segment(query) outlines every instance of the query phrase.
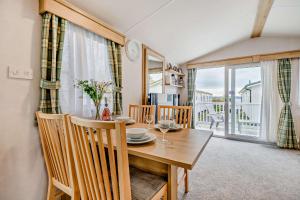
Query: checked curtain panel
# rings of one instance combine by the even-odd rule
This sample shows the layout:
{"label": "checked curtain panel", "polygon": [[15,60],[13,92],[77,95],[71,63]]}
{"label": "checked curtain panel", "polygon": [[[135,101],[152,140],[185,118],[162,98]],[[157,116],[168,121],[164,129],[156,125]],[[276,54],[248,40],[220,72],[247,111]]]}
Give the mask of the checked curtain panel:
{"label": "checked curtain panel", "polygon": [[61,111],[59,103],[59,96],[60,80],[60,76],[62,60],[62,56],[64,37],[65,32],[66,20],[58,17],[53,14],[49,13],[44,13],[42,16],[42,38],[41,61],[41,80],[40,84],[41,92],[39,110],[45,113],[60,113]]}
{"label": "checked curtain panel", "polygon": [[295,131],[293,118],[292,116],[290,100],[291,92],[291,59],[281,59],[279,60],[278,61],[278,69],[277,73],[278,85],[278,89],[280,97],[284,105],[281,111],[278,126],[277,137],[278,137],[277,141],[277,145],[282,148],[297,149],[298,147]]}

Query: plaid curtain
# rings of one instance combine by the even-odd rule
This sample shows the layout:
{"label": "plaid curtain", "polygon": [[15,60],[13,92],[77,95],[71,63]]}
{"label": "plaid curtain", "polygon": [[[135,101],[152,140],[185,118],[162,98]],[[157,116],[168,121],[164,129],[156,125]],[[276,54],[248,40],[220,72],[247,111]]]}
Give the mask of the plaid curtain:
{"label": "plaid curtain", "polygon": [[277,73],[278,83],[278,88],[279,94],[281,99],[284,104],[284,106],[281,111],[278,126],[277,137],[277,145],[282,148],[287,148],[294,149],[298,148],[298,146],[295,132],[293,119],[291,109],[290,103],[291,83],[291,60],[289,59],[282,59],[278,60],[278,69]]}
{"label": "plaid curtain", "polygon": [[[195,84],[197,69],[195,68],[191,69],[188,69],[188,100],[187,104],[190,106],[193,106],[194,104],[194,96],[195,88]],[[192,128],[195,128],[195,124],[194,120],[195,116],[194,108],[193,107],[192,116]]]}
{"label": "plaid curtain", "polygon": [[107,40],[108,51],[109,59],[109,64],[111,69],[112,75],[112,79],[114,83],[113,100],[113,113],[114,115],[118,115],[122,114],[122,92],[121,94],[122,86],[122,68],[121,49],[121,45],[109,40]]}
{"label": "plaid curtain", "polygon": [[44,13],[42,16],[42,38],[41,61],[41,77],[40,86],[41,90],[39,110],[45,113],[61,113],[59,102],[59,98],[60,78],[61,67],[62,61],[62,56],[64,37],[65,32],[66,20],[58,17],[50,13]]}

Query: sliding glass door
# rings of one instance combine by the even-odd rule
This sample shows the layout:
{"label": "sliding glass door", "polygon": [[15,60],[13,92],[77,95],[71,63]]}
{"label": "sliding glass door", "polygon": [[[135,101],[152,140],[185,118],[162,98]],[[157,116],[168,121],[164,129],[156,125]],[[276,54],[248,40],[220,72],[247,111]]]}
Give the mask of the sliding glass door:
{"label": "sliding glass door", "polygon": [[195,98],[195,107],[194,105],[195,113],[195,127],[198,129],[204,129],[213,130],[214,135],[225,137],[225,111],[224,107],[225,103],[225,67],[223,66],[218,66],[220,67],[202,69],[198,69],[196,79],[196,87],[194,96]]}
{"label": "sliding glass door", "polygon": [[237,66],[230,66],[226,67],[225,74],[225,137],[234,137],[244,139],[259,139],[261,130],[261,109],[262,91],[261,72],[261,68],[259,63],[254,63],[250,64],[246,64]]}
{"label": "sliding glass door", "polygon": [[261,103],[262,97],[261,68],[259,63],[253,63],[251,64],[247,64],[235,66],[221,66],[214,68],[198,69],[196,79],[195,102],[195,124],[197,129],[208,129],[213,131],[215,136],[219,136],[233,138],[237,138],[251,140],[256,140],[260,138],[261,122]]}

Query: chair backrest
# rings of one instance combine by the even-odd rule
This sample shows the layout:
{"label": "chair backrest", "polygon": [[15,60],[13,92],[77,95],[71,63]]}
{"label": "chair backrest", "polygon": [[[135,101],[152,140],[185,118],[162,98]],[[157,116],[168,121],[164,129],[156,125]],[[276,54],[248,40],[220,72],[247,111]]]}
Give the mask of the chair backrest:
{"label": "chair backrest", "polygon": [[207,109],[209,114],[216,114],[216,112],[214,108],[213,104],[206,104]]}
{"label": "chair backrest", "polygon": [[41,142],[49,180],[52,184],[67,194],[71,195],[72,191],[77,187],[77,182],[75,174],[74,163],[73,156],[72,156],[69,132],[68,128],[66,125],[67,116],[62,114],[47,114],[40,112],[36,113],[38,123]]}
{"label": "chair backrest", "polygon": [[163,105],[159,105],[158,107],[158,111],[157,115],[158,117],[158,121],[162,119],[168,120],[173,119],[171,120],[175,120],[176,123],[181,125],[183,129],[184,128],[190,128],[191,126],[192,107],[193,106],[175,106]]}
{"label": "chair backrest", "polygon": [[[71,132],[71,141],[75,164],[76,172],[78,180],[81,198],[82,200],[91,199],[103,199],[107,200],[114,199],[120,199],[124,200],[131,199],[131,195],[129,169],[128,155],[127,148],[125,122],[107,122],[83,119],[71,116],[70,115],[68,120]],[[116,156],[115,153],[115,148],[116,150]]]}
{"label": "chair backrest", "polygon": [[141,123],[146,123],[146,116],[148,115],[152,115],[152,124],[156,123],[155,122],[155,106],[153,105],[134,105],[130,104],[129,107],[129,117],[133,118],[136,122]]}

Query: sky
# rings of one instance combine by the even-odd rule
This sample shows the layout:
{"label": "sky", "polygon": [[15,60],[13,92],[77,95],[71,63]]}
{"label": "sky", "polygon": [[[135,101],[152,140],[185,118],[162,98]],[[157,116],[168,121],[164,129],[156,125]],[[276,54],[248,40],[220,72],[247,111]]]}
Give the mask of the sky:
{"label": "sky", "polygon": [[[218,68],[198,69],[197,73],[196,82],[196,89],[212,93],[215,96],[224,96],[225,74],[225,69],[224,67],[220,67]],[[258,68],[256,63],[255,67],[240,68],[236,69],[236,85],[235,90],[237,95],[239,94],[238,93],[245,85],[249,83],[249,81],[253,82],[260,81],[261,79],[261,70],[259,66]]]}

